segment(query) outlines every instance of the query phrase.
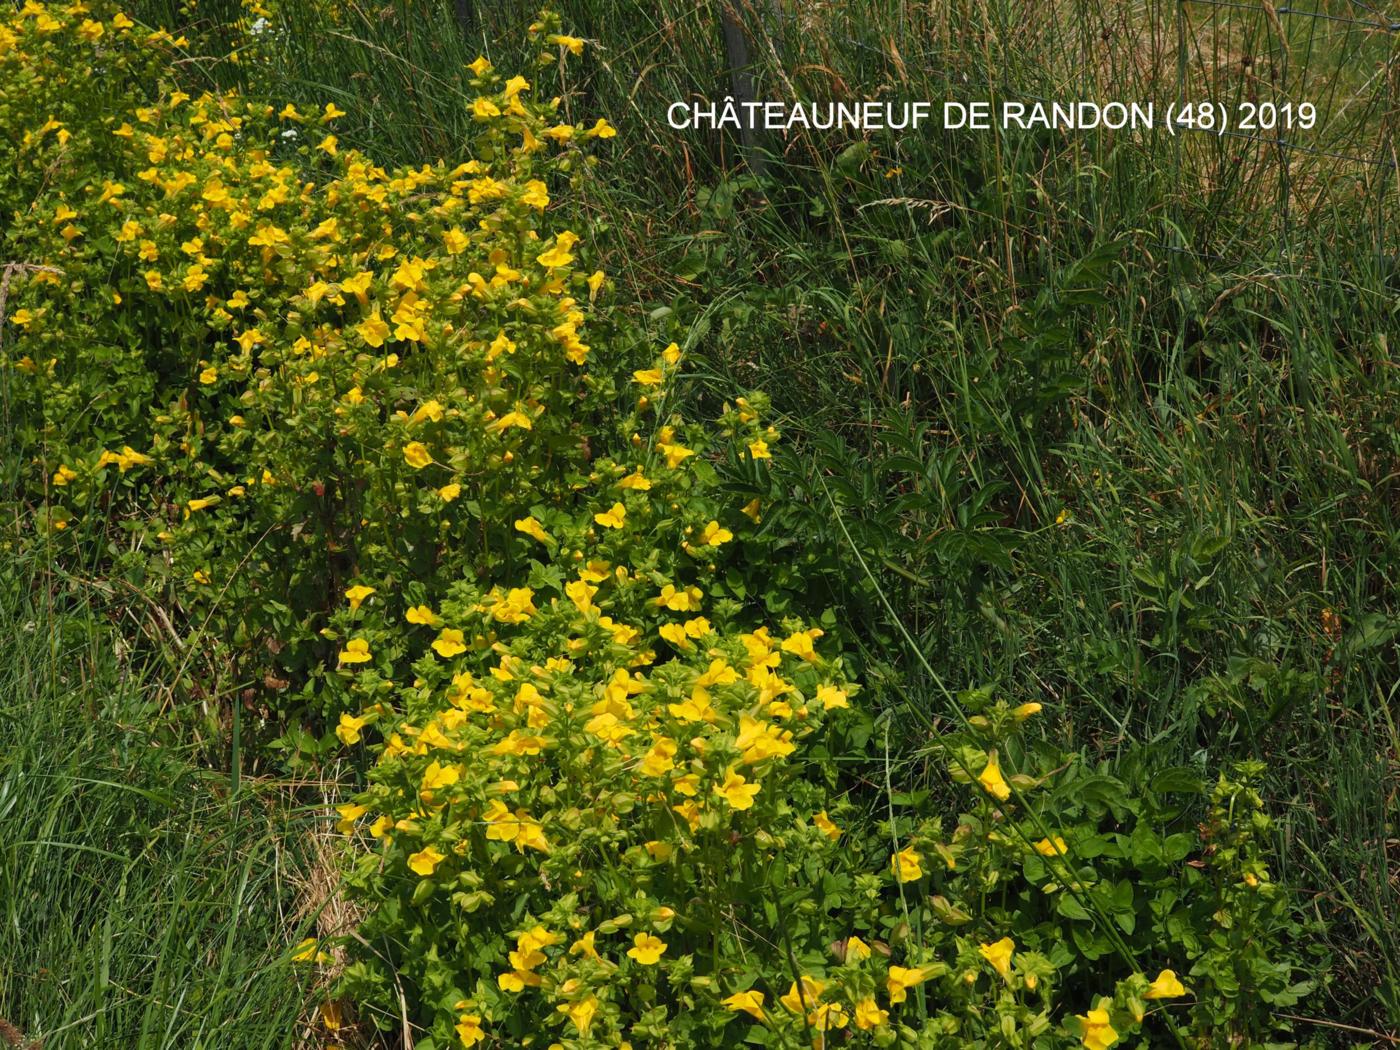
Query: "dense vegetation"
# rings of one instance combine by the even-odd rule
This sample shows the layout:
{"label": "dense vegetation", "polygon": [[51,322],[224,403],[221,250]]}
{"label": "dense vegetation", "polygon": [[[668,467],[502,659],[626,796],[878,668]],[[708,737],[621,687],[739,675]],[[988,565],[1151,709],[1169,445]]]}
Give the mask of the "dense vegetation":
{"label": "dense vegetation", "polygon": [[1365,8],[986,6],[756,7],[744,14],[757,91],[780,98],[1285,97],[1319,104],[1319,129],[1264,143],[1233,137],[954,133],[735,140],[666,128],[666,106],[731,90],[718,7],[578,0],[554,15],[520,7],[322,6],[306,0],[269,9],[24,4],[0,21],[0,388],[5,402],[3,622],[18,641],[0,664],[0,898],[0,1035],[58,1046],[543,1045],[1259,1046],[1388,1044],[1400,1026],[1400,731],[1396,727],[1397,456],[1394,35]]}

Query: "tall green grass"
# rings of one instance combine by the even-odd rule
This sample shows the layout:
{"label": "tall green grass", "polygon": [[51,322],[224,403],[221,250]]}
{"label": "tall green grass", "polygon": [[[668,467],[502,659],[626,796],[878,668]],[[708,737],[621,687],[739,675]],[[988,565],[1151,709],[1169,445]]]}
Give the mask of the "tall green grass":
{"label": "tall green grass", "polygon": [[28,566],[4,565],[0,578],[0,752],[0,1017],[36,1047],[94,1050],[293,1047],[297,1041],[308,992],[289,960],[292,946],[317,917],[307,891],[310,819],[294,810],[288,790],[245,780],[235,792],[229,774],[202,768],[152,733],[154,684],[123,648],[119,634],[81,603],[57,609],[42,577]]}

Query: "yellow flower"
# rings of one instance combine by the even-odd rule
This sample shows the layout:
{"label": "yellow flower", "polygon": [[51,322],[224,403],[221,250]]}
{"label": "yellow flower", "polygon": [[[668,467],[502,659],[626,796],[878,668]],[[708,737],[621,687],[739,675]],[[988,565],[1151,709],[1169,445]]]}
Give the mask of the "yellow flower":
{"label": "yellow flower", "polygon": [[437,491],[438,496],[445,502],[450,503],[460,495],[461,487],[459,483],[450,483],[439,488]]}
{"label": "yellow flower", "polygon": [[475,98],[470,107],[473,116],[479,120],[485,120],[501,115],[501,110],[489,99],[482,97]]}
{"label": "yellow flower", "polygon": [[520,195],[520,203],[542,210],[548,206],[549,198],[545,183],[537,179],[527,181],[525,190]]}
{"label": "yellow flower", "polygon": [[585,133],[589,137],[595,137],[604,139],[616,136],[616,130],[609,123],[606,119],[598,118],[594,126]]}
{"label": "yellow flower", "polygon": [[305,963],[326,964],[332,961],[331,955],[319,950],[319,941],[312,936],[300,942],[293,951],[291,961],[299,963]]}
{"label": "yellow flower", "polygon": [[431,793],[440,788],[452,786],[459,781],[461,773],[460,767],[453,765],[444,766],[434,760],[426,769],[420,785],[420,792],[427,798],[431,799]]}
{"label": "yellow flower", "polygon": [[618,483],[619,487],[628,490],[647,491],[651,489],[652,484],[640,470],[639,470],[621,479]]}
{"label": "yellow flower", "polygon": [[447,628],[442,630],[439,636],[432,644],[432,648],[445,660],[466,651],[463,632],[457,629]]}
{"label": "yellow flower", "polygon": [[346,590],[345,595],[350,604],[351,611],[356,612],[366,598],[376,593],[376,589],[365,585],[356,585]]}
{"label": "yellow flower", "polygon": [[422,469],[434,462],[433,458],[426,446],[419,442],[414,441],[405,445],[403,449],[403,455],[406,462],[415,469]]}
{"label": "yellow flower", "polygon": [[923,877],[923,873],[921,865],[922,856],[911,847],[900,851],[891,858],[891,867],[897,881],[902,882],[915,881]]}
{"label": "yellow flower", "polygon": [[812,628],[806,631],[798,632],[791,635],[782,642],[780,647],[782,651],[795,655],[808,662],[818,662],[820,658],[815,649],[813,643],[816,638],[820,637],[825,633],[819,628]]}
{"label": "yellow flower", "polygon": [[660,385],[663,381],[663,373],[658,369],[650,369],[648,370],[640,370],[634,371],[633,375],[634,381],[641,385],[649,386]]}
{"label": "yellow flower", "polygon": [[474,61],[468,64],[467,68],[471,70],[474,76],[479,78],[492,68],[492,63],[483,56],[478,56]]}
{"label": "yellow flower", "polygon": [[537,256],[537,263],[547,268],[557,268],[566,266],[573,261],[572,249],[578,240],[577,235],[565,229],[556,236],[554,247]]}
{"label": "yellow flower", "polygon": [[888,1011],[879,1008],[873,997],[867,997],[856,1003],[854,1013],[854,1022],[857,1028],[864,1030],[872,1029],[888,1023]]}
{"label": "yellow flower", "polygon": [[337,155],[338,151],[338,141],[335,135],[327,134],[316,147],[316,149],[324,152],[331,156]]}
{"label": "yellow flower", "polygon": [[1143,998],[1150,1000],[1175,998],[1186,994],[1187,990],[1179,980],[1174,971],[1170,969],[1164,969],[1150,985]]}
{"label": "yellow flower", "polygon": [[216,382],[219,374],[217,368],[211,366],[206,368],[200,373],[199,380],[201,384],[208,385],[212,384]]}
{"label": "yellow flower", "polygon": [[362,639],[351,639],[339,655],[339,663],[344,664],[354,664],[368,662],[372,657],[369,647],[368,642]]}
{"label": "yellow flower", "polygon": [[481,1025],[481,1016],[473,1014],[464,1014],[460,1018],[455,1030],[464,1047],[469,1048],[485,1039],[485,1032]]}
{"label": "yellow flower", "polygon": [[846,692],[830,684],[819,687],[816,697],[817,701],[822,703],[824,710],[828,711],[841,708],[849,708],[848,696]]}
{"label": "yellow flower", "polygon": [[582,55],[585,43],[584,39],[560,34],[552,34],[547,37],[547,42],[552,45],[556,45],[565,48],[572,54],[576,56]]}
{"label": "yellow flower", "polygon": [[799,1014],[803,1012],[804,1005],[809,1008],[814,1007],[817,1003],[821,994],[825,987],[825,983],[817,979],[805,975],[801,977],[801,990],[797,982],[792,983],[788,992],[779,999],[780,1003],[790,1011]]}
{"label": "yellow flower", "polygon": [[698,538],[700,544],[708,546],[719,546],[734,539],[731,531],[719,525],[717,521],[711,520],[702,530]]}
{"label": "yellow flower", "polygon": [[979,952],[992,966],[1004,980],[1009,982],[1011,977],[1011,961],[1015,948],[1014,942],[1010,937],[1005,937],[992,944],[979,944]]}
{"label": "yellow flower", "polygon": [[766,1019],[766,1013],[763,1008],[764,996],[762,992],[755,990],[735,993],[720,1001],[730,1012],[745,1012],[757,1020],[762,1021]]}
{"label": "yellow flower", "polygon": [[829,818],[828,813],[824,810],[813,816],[813,824],[833,842],[839,838],[842,832],[840,828]]}
{"label": "yellow flower", "polygon": [[633,959],[642,965],[656,965],[667,949],[667,945],[660,938],[648,933],[637,933],[634,939],[634,946],[626,952],[627,956]]}
{"label": "yellow flower", "polygon": [[743,811],[752,807],[754,798],[760,790],[761,784],[747,782],[743,776],[731,768],[727,773],[725,781],[714,788],[714,793],[725,800],[734,810]]}
{"label": "yellow flower", "polygon": [[620,529],[625,525],[626,509],[621,502],[615,502],[609,511],[595,514],[594,519],[597,524],[610,528]]}
{"label": "yellow flower", "polygon": [[1091,1009],[1086,1015],[1076,1015],[1082,1026],[1081,1040],[1083,1046],[1091,1050],[1106,1050],[1118,1041],[1118,1033],[1111,1025],[1108,1011],[1101,1008]]}
{"label": "yellow flower", "polygon": [[1051,857],[1067,853],[1067,843],[1061,836],[1055,835],[1053,839],[1044,838],[1034,844],[1035,849],[1041,856]]}
{"label": "yellow flower", "polygon": [[653,777],[661,777],[674,768],[674,758],[677,752],[678,746],[675,741],[667,737],[658,737],[643,757],[640,766],[641,772],[645,775]]}
{"label": "yellow flower", "polygon": [[325,103],[325,105],[322,117],[321,116],[322,123],[345,115],[345,111],[341,110],[332,102]]}
{"label": "yellow flower", "polygon": [[514,410],[503,415],[491,425],[491,429],[499,434],[512,427],[516,427],[526,430],[533,430],[533,424],[529,416],[518,410]]}
{"label": "yellow flower", "polygon": [[409,608],[404,615],[408,623],[419,625],[434,626],[440,622],[439,618],[429,606],[420,604]]}
{"label": "yellow flower", "polygon": [[771,455],[767,443],[762,439],[758,439],[748,444],[748,449],[751,455],[754,460],[765,459],[771,459]]}
{"label": "yellow flower", "polygon": [[458,227],[454,227],[444,232],[443,237],[444,245],[449,254],[460,254],[469,244],[469,237]]}
{"label": "yellow flower", "polygon": [[340,819],[337,824],[337,830],[343,834],[347,834],[352,831],[356,822],[368,812],[368,807],[358,804],[347,804],[336,807]]}
{"label": "yellow flower", "polygon": [[663,442],[659,442],[657,448],[665,455],[668,468],[675,469],[687,458],[695,454],[693,450],[678,444]]}
{"label": "yellow flower", "polygon": [[589,1033],[592,1021],[597,1011],[598,1001],[595,996],[591,996],[577,1003],[559,1005],[558,1011],[565,1014],[575,1026],[581,1036],[586,1037]]}
{"label": "yellow flower", "polygon": [[339,717],[339,723],[336,729],[336,736],[347,746],[359,742],[361,735],[360,731],[368,721],[367,717],[355,716],[342,712]]}
{"label": "yellow flower", "polygon": [[887,979],[887,989],[891,1005],[897,1005],[907,1000],[907,990],[924,982],[928,976],[928,972],[921,968],[907,968],[893,965],[888,968]]}
{"label": "yellow flower", "polygon": [[535,539],[539,542],[546,545],[552,545],[556,542],[532,515],[514,522],[514,528],[518,531]]}
{"label": "yellow flower", "polygon": [[740,510],[756,524],[761,520],[760,509],[761,511],[761,501],[755,497]]}
{"label": "yellow flower", "polygon": [[431,845],[418,852],[411,855],[408,860],[408,867],[417,874],[423,877],[431,876],[445,856]]}
{"label": "yellow flower", "polygon": [[1035,702],[1032,702],[1020,705],[1013,710],[1013,716],[1019,721],[1023,721],[1042,711],[1042,704]]}
{"label": "yellow flower", "polygon": [[[376,348],[382,347],[390,331],[390,327],[381,316],[377,305],[372,311],[370,315],[357,325],[356,330],[367,345]],[[346,283],[342,282],[342,287],[347,287]]]}
{"label": "yellow flower", "polygon": [[1011,791],[1000,770],[998,758],[996,751],[990,751],[988,755],[988,762],[978,777],[978,781],[987,792],[999,801],[1005,801],[1010,797]]}
{"label": "yellow flower", "polygon": [[845,940],[844,957],[844,962],[859,962],[870,958],[872,951],[868,944],[857,936],[851,936]]}

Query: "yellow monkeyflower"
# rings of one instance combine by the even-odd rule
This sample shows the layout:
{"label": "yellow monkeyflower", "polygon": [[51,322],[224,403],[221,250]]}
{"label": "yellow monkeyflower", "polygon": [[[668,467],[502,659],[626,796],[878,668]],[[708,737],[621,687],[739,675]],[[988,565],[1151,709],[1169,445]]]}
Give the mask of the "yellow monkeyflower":
{"label": "yellow monkeyflower", "polygon": [[432,648],[445,660],[466,651],[463,632],[458,629],[446,628],[441,631],[439,636],[432,644]]}
{"label": "yellow monkeyflower", "polygon": [[648,370],[640,370],[634,371],[633,376],[634,381],[641,385],[648,386],[660,385],[663,381],[663,375],[660,369],[650,369]]}
{"label": "yellow monkeyflower", "polygon": [[332,961],[332,957],[319,949],[319,941],[313,937],[309,937],[300,942],[293,951],[291,961],[301,963],[327,964]]}
{"label": "yellow monkeyflower", "polygon": [[752,458],[755,460],[772,458],[767,443],[762,439],[758,439],[748,444],[748,449]]}
{"label": "yellow monkeyflower", "polygon": [[668,947],[661,939],[651,934],[643,932],[635,935],[633,947],[626,952],[627,956],[633,959],[642,965],[656,965]]}
{"label": "yellow monkeyflower", "polygon": [[834,842],[840,837],[842,831],[830,818],[825,810],[813,816],[813,824],[830,840]]}
{"label": "yellow monkeyflower", "polygon": [[469,246],[469,238],[464,231],[457,227],[452,227],[443,233],[443,239],[444,245],[449,254],[456,255],[464,251]]}
{"label": "yellow monkeyflower", "polygon": [[434,462],[432,456],[424,444],[414,441],[405,445],[403,449],[403,455],[406,462],[415,469],[422,469]]}
{"label": "yellow monkeyflower", "polygon": [[1063,837],[1057,835],[1052,838],[1043,838],[1034,844],[1035,851],[1043,856],[1050,857],[1067,853],[1067,843]]}
{"label": "yellow monkeyflower", "polygon": [[1082,1028],[1081,1035],[1082,1045],[1090,1050],[1107,1050],[1118,1041],[1118,1034],[1111,1024],[1108,1010],[1101,1008],[1090,1009],[1086,1015],[1075,1015]]}
{"label": "yellow monkeyflower", "polygon": [[896,1005],[904,1002],[907,998],[907,990],[924,982],[929,976],[928,971],[922,968],[908,968],[892,965],[887,972],[887,990],[891,1004]]}
{"label": "yellow monkeyflower", "polygon": [[1015,947],[1014,941],[1009,937],[1005,937],[995,943],[979,945],[979,952],[999,974],[1004,981],[1010,981],[1011,975],[1011,962]]}
{"label": "yellow monkeyflower", "polygon": [[597,998],[591,995],[580,1002],[562,1004],[557,1008],[559,1012],[564,1013],[574,1025],[581,1036],[587,1037],[590,1031],[592,1022],[597,1010],[598,1002]]}
{"label": "yellow monkeyflower", "polygon": [[357,743],[361,738],[361,730],[368,721],[366,717],[349,715],[351,714],[342,712],[339,717],[339,723],[335,731],[338,738],[347,746]]}
{"label": "yellow monkeyflower", "polygon": [[1186,994],[1187,990],[1178,978],[1174,971],[1170,969],[1164,969],[1150,985],[1143,998],[1150,1000],[1175,998]]}
{"label": "yellow monkeyflower", "polygon": [[584,39],[561,34],[552,34],[547,37],[548,44],[563,47],[576,57],[582,55],[585,44]]}
{"label": "yellow monkeyflower", "polygon": [[460,1018],[455,1030],[464,1048],[469,1048],[484,1040],[486,1036],[481,1024],[482,1019],[480,1015],[470,1014],[463,1014]]}
{"label": "yellow monkeyflower", "polygon": [[441,620],[429,606],[420,604],[409,608],[405,614],[405,618],[410,624],[432,626],[437,625]]}
{"label": "yellow monkeyflower", "polygon": [[445,856],[434,847],[430,845],[410,856],[408,860],[408,865],[411,870],[422,877],[428,877],[432,875]]}
{"label": "yellow monkeyflower", "polygon": [[873,997],[867,997],[856,1003],[853,1018],[855,1026],[862,1030],[868,1030],[888,1024],[888,1011],[880,1008]]}
{"label": "yellow monkeyflower", "polygon": [[754,798],[760,790],[761,784],[747,782],[745,778],[735,770],[731,768],[727,773],[725,781],[714,788],[714,793],[725,800],[735,810],[743,811],[752,807]]}
{"label": "yellow monkeyflower", "polygon": [[1042,704],[1035,702],[1032,702],[1020,705],[1013,710],[1012,715],[1019,721],[1023,721],[1038,713],[1044,708]]}
{"label": "yellow monkeyflower", "polygon": [[375,588],[360,584],[353,586],[345,591],[345,597],[349,602],[352,613],[357,611],[365,599],[377,592]]}
{"label": "yellow monkeyflower", "polygon": [[445,502],[449,503],[456,499],[460,494],[461,490],[461,485],[457,483],[450,483],[439,488],[437,491],[438,496]]}
{"label": "yellow monkeyflower", "polygon": [[730,530],[719,525],[717,521],[711,520],[701,531],[698,537],[699,543],[706,546],[719,546],[734,539]]}
{"label": "yellow monkeyflower", "polygon": [[[384,321],[377,305],[368,316],[356,326],[356,331],[369,346],[376,348],[382,347],[391,330],[388,323]],[[342,281],[342,287],[347,287],[346,283]]]}
{"label": "yellow monkeyflower", "polygon": [[803,1006],[812,1007],[816,1005],[825,986],[825,982],[803,974],[800,979],[801,985],[800,991],[798,982],[793,982],[788,992],[783,996],[778,1001],[791,1012],[799,1014],[803,1012]]}
{"label": "yellow monkeyflower", "polygon": [[337,824],[337,830],[343,834],[348,834],[353,831],[355,823],[368,812],[368,807],[358,804],[347,804],[336,807],[340,819]]}
{"label": "yellow monkeyflower", "polygon": [[998,756],[995,751],[989,751],[986,765],[977,780],[987,792],[999,801],[1005,801],[1010,797],[1011,791],[1000,770]]}
{"label": "yellow monkeyflower", "polygon": [[897,881],[902,882],[915,881],[923,877],[923,873],[921,865],[922,856],[910,846],[891,857],[891,868]]}
{"label": "yellow monkeyflower", "polygon": [[626,508],[621,502],[615,502],[608,511],[595,514],[594,518],[595,522],[607,528],[620,529],[625,526]]}
{"label": "yellow monkeyflower", "polygon": [[339,664],[355,664],[367,662],[373,658],[367,641],[363,639],[351,639],[339,655]]}
{"label": "yellow monkeyflower", "polygon": [[523,533],[546,545],[552,545],[556,542],[532,515],[514,522],[514,528],[518,531]]}
{"label": "yellow monkeyflower", "polygon": [[764,994],[756,989],[735,993],[720,1001],[730,1012],[743,1012],[748,1014],[758,1021],[764,1021],[767,1015],[763,1008]]}

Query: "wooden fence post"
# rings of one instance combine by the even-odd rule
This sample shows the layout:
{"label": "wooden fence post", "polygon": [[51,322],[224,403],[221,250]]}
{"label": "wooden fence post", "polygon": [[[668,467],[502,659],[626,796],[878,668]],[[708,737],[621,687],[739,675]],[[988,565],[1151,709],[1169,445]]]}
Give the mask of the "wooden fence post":
{"label": "wooden fence post", "polygon": [[[745,0],[722,0],[721,20],[730,80],[730,93],[735,103],[745,115],[741,121],[739,134],[741,149],[746,165],[756,177],[762,177],[766,169],[766,162],[757,132],[749,123],[744,103],[758,101],[751,65],[747,35],[735,7]],[[762,6],[758,12],[745,3],[751,14],[761,20],[767,5],[758,0]]]}

